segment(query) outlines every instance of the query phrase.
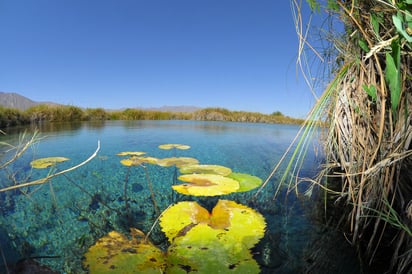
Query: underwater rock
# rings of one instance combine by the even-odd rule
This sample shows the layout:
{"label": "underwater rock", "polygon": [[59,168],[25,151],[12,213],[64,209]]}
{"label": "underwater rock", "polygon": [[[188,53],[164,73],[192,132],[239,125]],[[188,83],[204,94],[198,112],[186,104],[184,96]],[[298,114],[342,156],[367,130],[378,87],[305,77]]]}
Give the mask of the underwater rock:
{"label": "underwater rock", "polygon": [[254,248],[255,257],[258,262],[262,267],[262,273],[271,273],[276,269],[280,268],[285,262],[288,258],[287,254],[282,251],[280,247],[281,233],[266,233],[264,237],[260,243]]}
{"label": "underwater rock", "polygon": [[136,193],[141,191],[143,190],[143,186],[141,184],[137,183],[133,183],[132,186],[132,191]]}
{"label": "underwater rock", "polygon": [[13,267],[9,268],[9,273],[12,274],[57,274],[60,273],[51,269],[46,266],[42,265],[36,261],[32,259],[25,259],[18,261]]}

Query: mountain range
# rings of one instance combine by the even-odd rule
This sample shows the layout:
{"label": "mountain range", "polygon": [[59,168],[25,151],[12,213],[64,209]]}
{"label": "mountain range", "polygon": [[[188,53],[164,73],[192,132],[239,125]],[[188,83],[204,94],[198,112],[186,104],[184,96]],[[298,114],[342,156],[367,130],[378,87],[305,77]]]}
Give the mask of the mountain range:
{"label": "mountain range", "polygon": [[[38,102],[30,99],[17,93],[0,92],[0,106],[6,108],[12,108],[24,111],[31,107],[42,104],[53,105],[62,105],[57,103],[51,102]],[[160,107],[154,107],[148,108],[136,107],[139,109],[150,111],[154,111],[177,112],[194,112],[201,109],[201,108],[193,106],[164,106]]]}
{"label": "mountain range", "polygon": [[0,106],[4,107],[5,108],[12,108],[17,109],[23,111],[31,107],[41,104],[55,105],[59,105],[59,104],[51,102],[37,102],[30,99],[19,94],[15,93],[0,92]]}

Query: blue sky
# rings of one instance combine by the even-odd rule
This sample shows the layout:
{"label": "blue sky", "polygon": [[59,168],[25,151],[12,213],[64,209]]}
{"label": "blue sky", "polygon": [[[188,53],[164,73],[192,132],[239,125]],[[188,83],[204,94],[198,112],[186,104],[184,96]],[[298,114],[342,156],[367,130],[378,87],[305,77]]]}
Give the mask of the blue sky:
{"label": "blue sky", "polygon": [[[298,42],[289,0],[70,0],[0,0],[0,91],[18,93],[36,101],[50,101],[82,107],[101,107],[114,109],[129,107],[152,107],[186,105],[202,107],[221,107],[233,110],[254,111],[264,113],[279,111],[292,117],[304,117],[315,101],[302,77],[296,74],[296,62]],[[303,0],[306,13],[308,8]]]}

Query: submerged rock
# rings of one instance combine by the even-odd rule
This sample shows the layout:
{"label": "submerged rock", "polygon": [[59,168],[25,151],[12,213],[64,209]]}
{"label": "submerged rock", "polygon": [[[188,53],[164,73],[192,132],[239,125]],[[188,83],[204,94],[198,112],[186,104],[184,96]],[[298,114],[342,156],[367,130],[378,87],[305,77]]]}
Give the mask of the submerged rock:
{"label": "submerged rock", "polygon": [[42,265],[33,259],[24,259],[19,261],[13,266],[8,269],[10,274],[58,274],[59,272],[53,270],[46,266]]}

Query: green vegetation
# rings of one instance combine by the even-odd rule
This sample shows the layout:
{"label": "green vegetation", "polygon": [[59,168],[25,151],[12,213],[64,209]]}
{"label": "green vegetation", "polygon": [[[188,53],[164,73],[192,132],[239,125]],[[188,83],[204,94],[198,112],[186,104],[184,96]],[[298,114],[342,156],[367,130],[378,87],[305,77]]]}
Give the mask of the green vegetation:
{"label": "green vegetation", "polygon": [[[96,273],[260,273],[260,268],[257,262],[253,257],[251,250],[265,234],[266,222],[263,216],[253,209],[230,200],[219,199],[210,212],[195,201],[181,201],[169,204],[161,213],[156,211],[157,218],[150,231],[146,234],[135,228],[130,228],[130,238],[115,230],[98,239],[88,250],[84,255],[83,265],[91,274]],[[172,189],[184,195],[205,197],[225,195],[230,193],[248,191],[260,186],[262,180],[252,175],[241,173],[236,173],[230,178],[232,171],[229,167],[214,165],[201,165],[188,163],[178,167],[181,174],[177,179],[186,183],[178,185],[172,184]],[[135,152],[127,151],[116,154],[120,156],[129,156],[129,159],[124,159],[120,162],[129,168],[133,166],[146,168],[145,163],[163,166],[165,158],[161,159],[153,158],[148,162],[144,152]],[[150,241],[149,237],[157,221],[168,241],[167,246],[158,247]],[[178,149],[187,150],[191,146],[179,144],[162,144],[158,149]],[[156,196],[151,187],[151,182],[148,175],[147,179],[151,194],[153,206],[157,210]],[[201,178],[197,180],[186,180],[187,176]],[[181,159],[190,159],[185,156]]]}
{"label": "green vegetation", "polygon": [[242,122],[265,123],[298,124],[302,123],[302,120],[285,116],[279,111],[275,112],[270,115],[255,112],[231,111],[221,108],[210,108],[202,109],[192,113],[186,112],[174,112],[152,111],[130,108],[120,111],[107,111],[102,108],[89,108],[83,109],[75,106],[57,105],[58,106],[44,104],[30,108],[25,111],[20,111],[16,109],[4,108],[0,107],[0,128],[19,125],[42,122],[90,121],[117,120],[188,120],[211,121],[223,121]]}
{"label": "green vegetation", "polygon": [[[306,152],[308,140],[313,134],[313,128],[321,124],[327,124],[322,140],[326,159],[318,178],[314,178],[312,187],[304,194],[309,195],[315,186],[325,190],[321,215],[325,225],[337,225],[344,233],[346,238],[354,245],[363,264],[371,268],[371,272],[400,273],[412,273],[412,239],[411,235],[412,213],[412,179],[410,170],[412,169],[412,127],[410,111],[412,107],[411,93],[412,83],[411,55],[412,49],[412,0],[375,0],[329,1],[307,0],[314,13],[330,14],[329,22],[322,24],[331,26],[330,33],[323,29],[324,34],[315,29],[316,35],[324,35],[324,41],[331,43],[323,50],[315,46],[318,41],[311,45],[310,34],[300,13],[301,2],[294,0],[294,6],[297,13],[295,17],[298,34],[301,40],[298,64],[302,69],[307,80],[312,78],[310,69],[314,61],[308,59],[308,48],[323,64],[331,64],[326,73],[312,79],[329,79],[326,87],[299,133],[301,139],[295,138],[296,150],[288,149],[287,153],[291,153],[292,158],[281,181],[285,181],[288,172],[298,176],[301,162]],[[312,269],[320,269],[327,259],[313,254]],[[339,19],[344,26],[342,33],[334,33],[334,21]],[[297,179],[288,184],[290,190],[297,190]],[[275,174],[278,164],[271,175]]]}

